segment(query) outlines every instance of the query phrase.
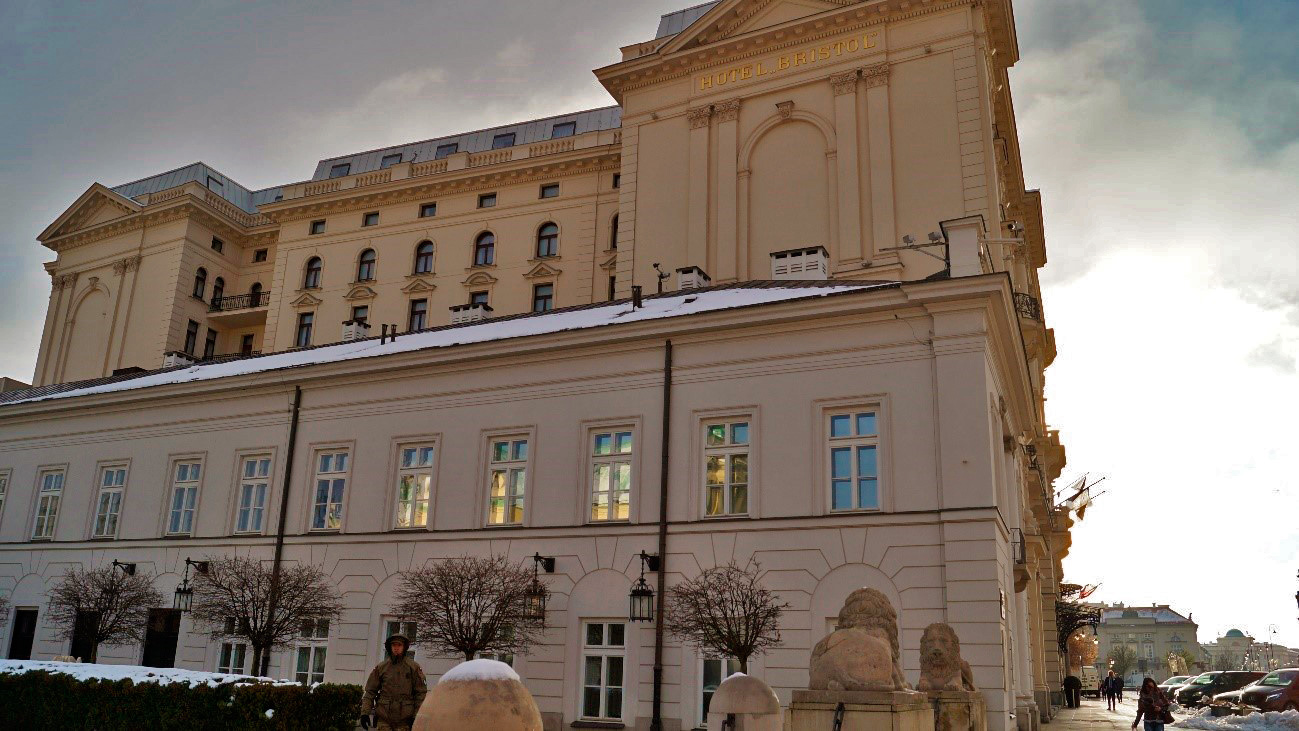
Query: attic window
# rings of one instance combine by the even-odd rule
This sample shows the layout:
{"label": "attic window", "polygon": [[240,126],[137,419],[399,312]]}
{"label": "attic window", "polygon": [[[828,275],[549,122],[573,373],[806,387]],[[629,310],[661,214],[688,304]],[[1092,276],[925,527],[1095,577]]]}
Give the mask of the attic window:
{"label": "attic window", "polygon": [[218,179],[209,175],[207,178],[207,188],[220,193],[223,189],[223,183]]}
{"label": "attic window", "polygon": [[331,167],[328,178],[334,178],[343,177],[350,174],[350,163],[342,163],[340,164],[336,164]]}
{"label": "attic window", "polygon": [[558,138],[570,137],[575,134],[576,122],[565,122],[556,124],[552,128],[551,139]]}
{"label": "attic window", "polygon": [[218,253],[223,253],[224,243],[220,238],[213,237],[211,241],[211,249]]}
{"label": "attic window", "polygon": [[504,133],[495,135],[492,142],[492,149],[500,149],[514,146],[516,137],[515,133]]}
{"label": "attic window", "polygon": [[402,162],[402,153],[397,153],[393,154],[384,155],[381,161],[380,169],[386,169]]}
{"label": "attic window", "polygon": [[435,160],[439,160],[444,159],[457,152],[458,152],[458,143],[440,144],[436,149],[434,157]]}

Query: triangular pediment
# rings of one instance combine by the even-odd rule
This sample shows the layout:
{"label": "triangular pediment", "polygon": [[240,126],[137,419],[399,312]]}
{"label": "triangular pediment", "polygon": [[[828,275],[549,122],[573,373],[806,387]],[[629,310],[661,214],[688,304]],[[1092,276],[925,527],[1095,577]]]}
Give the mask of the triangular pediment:
{"label": "triangular pediment", "polygon": [[743,34],[832,10],[858,4],[866,0],[722,0],[660,49],[659,53],[665,55],[681,50],[717,42]]}
{"label": "triangular pediment", "polygon": [[41,241],[69,234],[123,217],[141,210],[141,206],[133,200],[124,197],[99,183],[95,183],[91,186],[49,226],[36,238]]}
{"label": "triangular pediment", "polygon": [[437,286],[421,278],[415,278],[403,287],[401,291],[408,294],[424,292],[433,292]]}
{"label": "triangular pediment", "polygon": [[550,265],[546,262],[542,261],[537,263],[534,267],[524,274],[525,278],[552,278],[558,276],[562,271]]}
{"label": "triangular pediment", "polygon": [[359,300],[376,298],[377,294],[372,288],[364,285],[359,285],[352,288],[344,297],[344,299],[351,300]]}
{"label": "triangular pediment", "polygon": [[291,302],[291,306],[298,307],[315,307],[322,303],[322,300],[314,296],[309,292],[304,292]]}
{"label": "triangular pediment", "polygon": [[488,285],[496,283],[497,279],[490,274],[484,271],[476,271],[467,277],[462,283],[466,285]]}
{"label": "triangular pediment", "polygon": [[601,269],[608,271],[612,271],[616,270],[617,262],[618,258],[616,253],[611,255],[600,264]]}

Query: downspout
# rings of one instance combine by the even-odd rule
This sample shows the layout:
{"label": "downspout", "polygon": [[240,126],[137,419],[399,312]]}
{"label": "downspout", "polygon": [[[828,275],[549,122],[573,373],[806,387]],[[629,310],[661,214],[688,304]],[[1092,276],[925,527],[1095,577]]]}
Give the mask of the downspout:
{"label": "downspout", "polygon": [[669,340],[665,342],[661,442],[661,472],[658,523],[658,545],[657,550],[659,561],[657,576],[656,617],[653,677],[652,716],[650,727],[651,731],[662,731],[661,709],[663,670],[665,591],[666,587],[666,553],[667,544],[671,401],[673,343]]}
{"label": "downspout", "polygon": [[[276,610],[286,528],[290,487],[292,477],[302,392],[300,386],[295,386],[286,454],[286,461],[275,545],[271,580],[268,601],[267,614],[268,622],[273,617]],[[259,674],[264,677],[269,673],[270,648],[266,648],[263,652]]]}

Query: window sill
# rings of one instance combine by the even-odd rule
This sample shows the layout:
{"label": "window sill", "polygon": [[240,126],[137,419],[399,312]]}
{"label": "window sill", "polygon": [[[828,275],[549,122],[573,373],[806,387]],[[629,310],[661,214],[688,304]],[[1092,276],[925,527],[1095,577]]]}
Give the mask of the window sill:
{"label": "window sill", "polygon": [[335,534],[342,534],[342,528],[336,528],[332,529],[326,528],[312,528],[307,530],[310,535],[318,535],[322,534],[326,535]]}
{"label": "window sill", "polygon": [[411,533],[428,532],[430,529],[426,526],[413,526],[411,527],[394,527],[390,529],[390,532],[395,533]]}
{"label": "window sill", "polygon": [[605,729],[622,729],[626,728],[625,724],[621,722],[605,721],[590,721],[578,720],[570,724],[570,728]]}
{"label": "window sill", "polygon": [[29,542],[35,543],[52,542],[54,537],[50,536],[51,537],[32,537]]}
{"label": "window sill", "polygon": [[163,540],[188,539],[193,537],[193,534],[179,533],[165,533],[162,537]]}
{"label": "window sill", "polygon": [[104,535],[100,536],[92,536],[86,540],[92,542],[99,542],[112,541],[117,539],[117,536],[111,536]]}
{"label": "window sill", "polygon": [[488,523],[483,526],[484,529],[500,529],[515,530],[527,528],[526,524],[494,524]]}
{"label": "window sill", "polygon": [[853,509],[832,509],[828,510],[827,515],[843,515],[866,514],[882,513],[883,512],[882,508],[855,508]]}
{"label": "window sill", "polygon": [[435,272],[430,271],[428,272],[413,272],[405,276],[408,279],[413,279],[423,277],[431,277],[436,276]]}
{"label": "window sill", "polygon": [[562,255],[558,254],[554,255],[546,256],[534,256],[526,261],[530,264],[536,264],[545,262],[562,261]]}
{"label": "window sill", "polygon": [[465,271],[470,272],[478,270],[495,269],[497,265],[494,263],[490,263],[492,264],[472,265],[466,268]]}
{"label": "window sill", "polygon": [[200,302],[205,302],[204,298],[200,296],[191,294],[191,298]]}
{"label": "window sill", "polygon": [[751,520],[752,516],[747,513],[742,514],[705,515],[699,517],[699,521],[732,521]]}

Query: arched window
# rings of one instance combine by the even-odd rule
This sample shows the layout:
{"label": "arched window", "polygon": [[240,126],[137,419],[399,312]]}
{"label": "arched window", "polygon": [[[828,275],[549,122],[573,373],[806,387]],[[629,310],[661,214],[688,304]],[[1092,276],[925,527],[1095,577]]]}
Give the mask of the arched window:
{"label": "arched window", "polygon": [[221,277],[217,277],[214,283],[212,294],[212,304],[216,305],[219,304],[224,294],[225,280]]}
{"label": "arched window", "polygon": [[619,217],[616,213],[612,218],[611,223],[609,243],[609,249],[617,249],[618,241],[618,235]]}
{"label": "arched window", "polygon": [[251,285],[249,292],[251,301],[250,304],[251,307],[258,307],[265,303],[262,296],[263,288],[262,284],[260,282],[256,282]]}
{"label": "arched window", "polygon": [[201,300],[205,298],[207,272],[205,268],[200,267],[197,271],[195,275],[193,291],[193,296]]}
{"label": "arched window", "polygon": [[373,281],[375,277],[375,273],[377,257],[374,249],[367,249],[362,252],[358,261],[357,274],[356,281]]}
{"label": "arched window", "polygon": [[551,257],[557,255],[559,236],[559,229],[556,224],[548,222],[539,228],[537,238],[536,256],[539,258]]}
{"label": "arched window", "polygon": [[421,241],[416,248],[415,253],[414,274],[420,274],[432,273],[433,269],[434,246],[431,241]]}
{"label": "arched window", "polygon": [[320,287],[322,271],[322,260],[318,257],[313,257],[308,260],[306,264],[303,282],[303,288],[310,289]]}
{"label": "arched window", "polygon": [[482,266],[494,264],[494,245],[495,241],[494,236],[491,232],[484,232],[476,238],[474,249],[474,266]]}

